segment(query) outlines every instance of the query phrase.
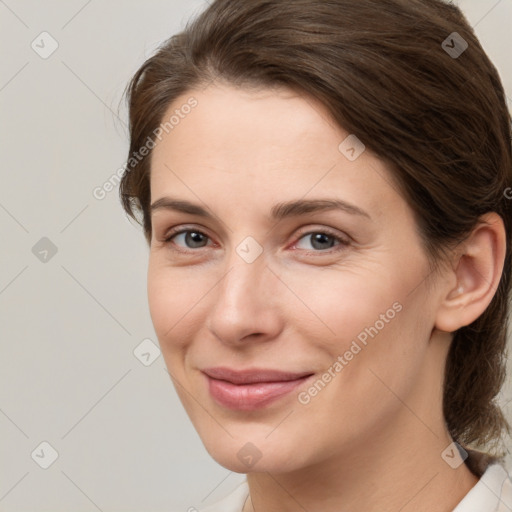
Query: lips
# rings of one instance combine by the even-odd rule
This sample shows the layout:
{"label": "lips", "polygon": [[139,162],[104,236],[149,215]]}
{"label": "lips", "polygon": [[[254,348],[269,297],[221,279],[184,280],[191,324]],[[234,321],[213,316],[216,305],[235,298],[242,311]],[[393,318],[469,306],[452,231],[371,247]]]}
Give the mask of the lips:
{"label": "lips", "polygon": [[285,372],[279,370],[263,369],[259,369],[235,370],[224,367],[217,367],[203,370],[204,373],[213,378],[218,380],[222,380],[236,384],[248,384],[266,382],[285,382],[299,379],[312,374],[312,372],[303,372],[299,373]]}
{"label": "lips", "polygon": [[226,408],[249,411],[264,407],[291,392],[314,374],[310,372],[287,372],[270,369],[257,369],[235,370],[224,367],[217,367],[203,370],[208,382],[208,387],[210,394],[215,401]]}

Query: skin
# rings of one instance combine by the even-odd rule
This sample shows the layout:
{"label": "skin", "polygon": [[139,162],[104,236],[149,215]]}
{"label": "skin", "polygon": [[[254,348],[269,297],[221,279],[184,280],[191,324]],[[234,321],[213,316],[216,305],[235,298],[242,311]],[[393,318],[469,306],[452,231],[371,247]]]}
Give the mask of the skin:
{"label": "skin", "polygon": [[[285,89],[252,90],[214,83],[205,89],[189,91],[169,106],[169,114],[194,95],[199,105],[156,145],[151,160],[151,203],[166,196],[199,204],[213,215],[211,219],[160,207],[153,212],[148,277],[148,294],[151,316],[164,358],[181,401],[209,453],[218,463],[235,472],[247,473],[250,494],[243,511],[287,512],[300,511],[346,512],[357,510],[388,512],[452,511],[478,480],[464,464],[453,470],[440,455],[451,442],[442,414],[442,388],[444,367],[453,331],[472,322],[485,310],[496,290],[503,266],[505,246],[503,223],[498,215],[489,213],[470,238],[453,252],[453,258],[439,274],[431,274],[410,208],[399,193],[385,164],[367,149],[353,162],[346,158],[337,147],[349,134],[333,122],[325,108],[314,99]],[[229,410],[213,401],[201,370],[207,367],[260,368],[313,372],[320,378],[365,328],[371,326],[397,302],[403,307],[308,404],[299,403],[296,391],[258,411]],[[274,204],[295,199],[339,198],[367,212],[371,219],[339,210],[309,213],[274,221],[268,215]],[[264,251],[250,264],[240,257],[235,248],[250,235]],[[262,455],[251,468],[238,458],[237,452],[250,441]],[[319,247],[310,234],[327,230],[349,242],[347,246],[330,237]],[[165,242],[174,226],[205,234],[188,240],[183,233]]]}

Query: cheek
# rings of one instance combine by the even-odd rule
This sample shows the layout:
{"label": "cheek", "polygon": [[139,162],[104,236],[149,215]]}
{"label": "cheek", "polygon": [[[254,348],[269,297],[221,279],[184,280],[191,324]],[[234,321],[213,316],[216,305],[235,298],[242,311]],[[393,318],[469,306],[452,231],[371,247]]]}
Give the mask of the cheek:
{"label": "cheek", "polygon": [[380,315],[384,314],[392,322],[397,312],[393,305],[401,295],[401,290],[392,288],[389,282],[380,277],[385,274],[383,267],[374,268],[345,268],[321,270],[317,269],[305,270],[301,272],[290,272],[282,277],[296,297],[289,293],[289,300],[293,302],[295,311],[300,310],[303,326],[309,326],[310,334],[316,333],[313,339],[321,338],[325,345],[336,349],[337,354],[341,350],[346,350],[345,345],[350,345],[350,341],[358,336],[364,341],[366,329],[377,323],[382,330]]}
{"label": "cheek", "polygon": [[[424,321],[426,312],[421,289],[410,294],[421,268],[406,273],[400,270],[400,265],[383,265],[363,268],[330,271],[289,275],[286,282],[301,300],[300,304],[294,299],[294,305],[302,314],[295,312],[301,337],[311,347],[315,347],[319,358],[317,362],[322,364],[334,374],[343,376],[333,380],[344,387],[380,385],[376,376],[371,374],[370,369],[374,369],[376,374],[385,378],[387,383],[404,386],[420,363],[428,340],[428,322]],[[368,389],[362,390],[360,396],[372,396]]]}
{"label": "cheek", "polygon": [[[385,301],[355,300],[336,309],[339,314],[324,318],[336,332],[336,337],[331,341],[317,337],[317,355],[323,352],[321,359],[324,366],[317,381],[312,382],[310,387],[302,389],[298,401],[304,408],[304,420],[311,431],[323,431],[337,439],[342,427],[346,437],[354,442],[366,431],[366,438],[373,433],[377,434],[380,428],[403,409],[403,404],[397,397],[408,398],[421,371],[426,345],[421,339],[421,328],[417,324],[418,311],[416,305],[402,300],[393,302],[397,295],[391,291]],[[330,303],[325,299],[325,308]]]}
{"label": "cheek", "polygon": [[163,351],[173,351],[180,350],[187,344],[190,337],[180,335],[186,327],[190,328],[190,322],[207,290],[202,289],[201,281],[196,278],[187,278],[188,273],[181,268],[173,269],[167,266],[156,258],[150,257],[148,270],[147,289],[149,309],[154,328],[161,345]]}

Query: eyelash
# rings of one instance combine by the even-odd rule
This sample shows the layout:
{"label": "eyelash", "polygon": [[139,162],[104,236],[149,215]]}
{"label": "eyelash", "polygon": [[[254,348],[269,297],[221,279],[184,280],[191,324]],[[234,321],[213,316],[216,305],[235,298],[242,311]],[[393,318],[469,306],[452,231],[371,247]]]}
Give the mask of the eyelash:
{"label": "eyelash", "polygon": [[[342,237],[330,230],[325,228],[319,230],[315,230],[305,231],[299,234],[299,236],[294,244],[294,246],[303,238],[309,235],[318,234],[322,234],[334,239],[338,243],[332,247],[325,250],[310,250],[298,249],[309,254],[311,253],[318,254],[329,254],[343,249],[350,244],[349,240]],[[172,239],[178,235],[184,233],[192,232],[197,233],[211,240],[205,233],[199,230],[191,228],[177,228],[171,231],[164,239],[163,242],[167,245],[172,245]],[[196,252],[200,249],[204,249],[206,247],[202,247],[194,249],[175,246],[179,249],[171,249],[183,253],[191,253]]]}

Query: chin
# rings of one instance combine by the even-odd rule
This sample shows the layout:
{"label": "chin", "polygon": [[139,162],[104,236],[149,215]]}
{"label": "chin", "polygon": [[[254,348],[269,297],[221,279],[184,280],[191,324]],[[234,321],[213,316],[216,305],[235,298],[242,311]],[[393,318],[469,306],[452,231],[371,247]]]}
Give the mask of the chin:
{"label": "chin", "polygon": [[290,447],[280,438],[276,436],[274,442],[264,439],[264,436],[254,436],[255,441],[251,441],[246,437],[243,441],[239,438],[229,438],[229,441],[219,442],[219,438],[203,440],[204,446],[213,459],[222,466],[231,471],[239,473],[261,472],[282,473],[290,472],[299,469],[306,464],[305,453],[297,453],[297,446],[293,447],[290,440]]}

